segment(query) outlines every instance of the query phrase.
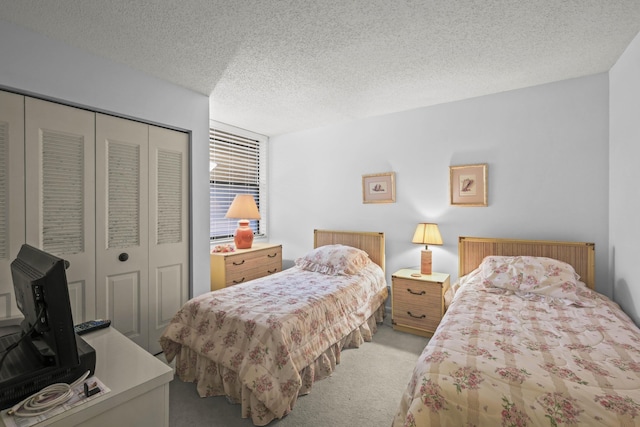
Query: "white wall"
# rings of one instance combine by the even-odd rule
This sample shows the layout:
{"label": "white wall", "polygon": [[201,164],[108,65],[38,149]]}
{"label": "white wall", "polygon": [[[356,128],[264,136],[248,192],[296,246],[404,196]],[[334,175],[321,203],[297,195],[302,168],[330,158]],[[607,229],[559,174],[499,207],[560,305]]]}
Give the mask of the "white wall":
{"label": "white wall", "polygon": [[[433,247],[435,269],[457,275],[457,236],[464,235],[595,241],[596,245],[598,289],[608,295],[608,196],[608,75],[604,74],[525,89],[272,138],[269,144],[270,170],[270,240],[283,243],[284,258],[293,259],[311,249],[313,228],[385,231],[387,238],[387,275],[399,268],[419,264],[420,246],[409,243],[417,221],[438,221],[446,245]],[[191,220],[193,296],[207,291],[209,278],[208,246],[208,98],[49,39],[5,21],[0,21],[0,86],[186,130],[192,131]],[[448,165],[489,163],[489,208],[452,208],[448,203]],[[395,171],[397,175],[397,203],[365,206],[361,201],[361,174]],[[633,148],[627,143],[619,157],[612,148],[612,165],[630,161]],[[617,253],[616,273],[620,273],[620,239],[611,246]],[[637,222],[630,221],[623,227],[636,227]],[[622,196],[611,200],[622,204]],[[636,190],[629,183],[627,191]]]}
{"label": "white wall", "polygon": [[[269,143],[270,241],[283,243],[283,258],[292,260],[312,248],[313,228],[377,231],[385,231],[387,242],[387,277],[401,267],[418,267],[421,247],[410,242],[417,222],[438,222],[444,241],[444,246],[432,246],[434,270],[449,273],[457,279],[457,237],[470,236],[587,241],[596,243],[596,273],[598,290],[606,294],[611,293],[607,283],[609,162],[608,137],[608,74],[591,76],[352,122],[346,124],[272,137]],[[488,163],[489,207],[454,207],[449,205],[449,165]],[[362,204],[361,175],[396,171],[397,202],[392,204]]]}
{"label": "white wall", "polygon": [[640,161],[640,33],[626,49],[610,72],[610,243],[610,267],[614,298],[636,323],[640,325],[640,287],[637,270],[638,262],[640,258],[640,221],[638,213],[640,209],[640,186],[637,181]]}
{"label": "white wall", "polygon": [[154,78],[121,65],[104,60],[80,50],[52,40],[0,19],[0,87],[7,88],[47,98],[168,126],[191,132],[191,191],[192,195],[191,218],[192,233],[191,237],[192,281],[194,296],[209,289],[209,258],[208,231],[209,225],[208,202],[208,147],[209,103],[207,97]]}

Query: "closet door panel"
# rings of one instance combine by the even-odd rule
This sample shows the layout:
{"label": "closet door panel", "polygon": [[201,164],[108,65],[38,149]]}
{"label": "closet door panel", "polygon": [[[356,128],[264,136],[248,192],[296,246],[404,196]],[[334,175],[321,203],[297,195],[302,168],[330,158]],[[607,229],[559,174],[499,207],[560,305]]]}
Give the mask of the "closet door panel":
{"label": "closet door panel", "polygon": [[149,131],[149,155],[150,159],[149,176],[149,228],[150,232],[149,251],[149,351],[154,354],[160,352],[159,337],[171,319],[188,298],[189,274],[189,237],[188,207],[189,201],[188,180],[189,138],[186,133],[150,126]]}
{"label": "closet door panel", "polygon": [[99,318],[109,318],[114,327],[144,348],[148,348],[148,294],[149,290],[148,267],[148,199],[148,125],[137,122],[101,114],[96,114],[96,183],[97,187],[96,216],[97,229],[96,244],[97,266],[97,314]]}
{"label": "closet door panel", "polygon": [[95,176],[94,172],[95,150],[95,115],[91,112],[46,101],[25,97],[26,230],[26,242],[69,261],[70,265],[66,272],[69,287],[74,295],[84,299],[81,304],[72,303],[73,318],[75,323],[95,318]]}
{"label": "closet door panel", "polygon": [[21,246],[25,242],[24,181],[24,97],[12,93],[0,91],[0,319],[18,318],[22,316],[16,305],[10,269],[10,264],[16,256]]}
{"label": "closet door panel", "polygon": [[[142,346],[144,343],[146,349],[147,336],[147,332],[143,325],[146,325],[146,311],[141,313],[142,300],[146,300],[146,295],[141,295],[140,291],[142,287],[139,271],[132,271],[119,274],[111,274],[106,277],[106,292],[108,295],[108,301],[114,302],[107,307],[107,316],[100,317],[112,319],[112,326],[117,328],[117,330],[135,342]],[[113,325],[117,322],[117,326]]]}

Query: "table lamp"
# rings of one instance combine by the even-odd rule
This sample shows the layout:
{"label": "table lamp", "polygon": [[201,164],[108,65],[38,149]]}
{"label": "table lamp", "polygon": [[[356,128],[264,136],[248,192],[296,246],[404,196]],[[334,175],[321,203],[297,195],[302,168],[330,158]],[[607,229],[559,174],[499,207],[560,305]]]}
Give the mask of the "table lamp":
{"label": "table lamp", "polygon": [[421,274],[426,275],[432,274],[432,252],[428,248],[428,244],[437,245],[442,245],[443,243],[437,224],[433,223],[421,223],[417,226],[411,243],[424,244],[425,248],[421,253]]}
{"label": "table lamp", "polygon": [[261,217],[252,194],[237,194],[229,208],[225,216],[226,218],[239,219],[237,228],[234,235],[234,242],[237,249],[250,249],[254,240],[253,231],[249,226],[249,220],[254,219],[260,219]]}

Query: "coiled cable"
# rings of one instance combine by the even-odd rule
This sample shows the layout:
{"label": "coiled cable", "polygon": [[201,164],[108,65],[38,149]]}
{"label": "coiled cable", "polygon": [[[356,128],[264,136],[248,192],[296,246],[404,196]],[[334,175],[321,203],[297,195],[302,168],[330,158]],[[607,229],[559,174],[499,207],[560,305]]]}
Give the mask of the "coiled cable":
{"label": "coiled cable", "polygon": [[26,398],[9,409],[8,414],[17,417],[31,417],[41,415],[68,401],[74,394],[73,389],[88,377],[90,371],[86,371],[83,375],[74,382],[70,384],[62,383],[57,383],[49,385],[38,392]]}

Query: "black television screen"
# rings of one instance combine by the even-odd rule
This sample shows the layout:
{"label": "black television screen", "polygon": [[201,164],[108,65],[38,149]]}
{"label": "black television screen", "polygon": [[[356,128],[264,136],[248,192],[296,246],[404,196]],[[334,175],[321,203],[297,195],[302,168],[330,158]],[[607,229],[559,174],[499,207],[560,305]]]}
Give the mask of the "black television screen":
{"label": "black television screen", "polygon": [[27,244],[23,244],[16,258],[11,264],[11,270],[17,306],[24,315],[24,319],[21,325],[22,333],[27,335],[24,340],[41,359],[44,366],[72,367],[80,364],[71,309],[64,260]]}

